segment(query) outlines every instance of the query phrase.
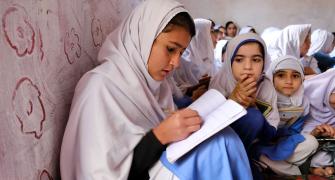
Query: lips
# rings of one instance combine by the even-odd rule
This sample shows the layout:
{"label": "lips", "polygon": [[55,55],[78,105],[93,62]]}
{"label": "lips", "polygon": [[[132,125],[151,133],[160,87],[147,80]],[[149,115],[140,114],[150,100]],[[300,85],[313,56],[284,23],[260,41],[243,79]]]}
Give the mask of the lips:
{"label": "lips", "polygon": [[162,70],[165,75],[168,75],[171,71],[172,70]]}

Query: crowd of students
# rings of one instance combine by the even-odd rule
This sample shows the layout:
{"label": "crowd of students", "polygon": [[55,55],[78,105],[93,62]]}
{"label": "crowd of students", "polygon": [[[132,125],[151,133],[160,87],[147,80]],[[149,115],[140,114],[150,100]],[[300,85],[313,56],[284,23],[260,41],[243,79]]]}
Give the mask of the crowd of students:
{"label": "crowd of students", "polygon": [[[173,0],[146,0],[132,11],[116,30],[107,36],[97,58],[100,65],[85,74],[78,83],[72,103],[70,115],[62,143],[60,168],[62,179],[67,180],[82,179],[226,179],[263,179],[263,169],[270,169],[273,173],[281,175],[302,175],[299,166],[311,158],[310,173],[322,176],[330,176],[334,174],[333,155],[316,140],[321,137],[332,139],[335,135],[335,58],[332,53],[335,43],[334,34],[316,27],[306,24],[290,25],[282,29],[269,26],[260,36],[254,27],[249,26],[239,29],[234,22],[230,21],[224,26],[216,25],[213,21],[206,19],[193,19],[181,3]],[[215,89],[247,110],[247,114],[205,141],[174,163],[167,162],[165,150],[170,143],[182,140],[201,128],[203,121],[197,112],[187,107],[209,89]]]}

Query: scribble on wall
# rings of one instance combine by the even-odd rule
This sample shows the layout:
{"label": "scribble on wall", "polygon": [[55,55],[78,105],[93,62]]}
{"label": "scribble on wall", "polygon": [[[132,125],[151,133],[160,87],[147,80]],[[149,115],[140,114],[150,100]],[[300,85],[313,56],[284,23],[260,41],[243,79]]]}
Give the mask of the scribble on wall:
{"label": "scribble on wall", "polygon": [[38,38],[39,42],[38,40],[39,51],[39,55],[40,61],[43,61],[44,55],[43,44],[41,31],[42,30],[38,29]]}
{"label": "scribble on wall", "polygon": [[79,35],[74,28],[70,28],[72,29],[68,32],[66,34],[64,38],[64,52],[69,63],[69,64],[73,64],[76,60],[80,58],[81,54],[81,48]]}
{"label": "scribble on wall", "polygon": [[14,5],[8,8],[5,12],[2,17],[2,24],[4,33],[4,37],[7,42],[11,48],[15,50],[16,54],[20,57],[27,55],[32,53],[35,45],[35,32],[32,25],[31,24],[30,19],[25,8],[17,4],[14,4]]}
{"label": "scribble on wall", "polygon": [[46,170],[45,169],[41,172],[39,180],[53,180],[52,175],[51,177],[50,173]]}
{"label": "scribble on wall", "polygon": [[94,46],[97,47],[101,47],[101,46],[103,42],[103,33],[100,19],[98,19],[94,17],[91,22],[91,33],[93,41]]}
{"label": "scribble on wall", "polygon": [[40,139],[42,135],[43,125],[45,118],[45,109],[41,97],[41,93],[39,89],[32,81],[32,80],[27,77],[22,77],[17,83],[13,93],[12,100],[12,106],[14,110],[15,115],[20,124],[21,132],[25,134],[33,134],[35,138]]}

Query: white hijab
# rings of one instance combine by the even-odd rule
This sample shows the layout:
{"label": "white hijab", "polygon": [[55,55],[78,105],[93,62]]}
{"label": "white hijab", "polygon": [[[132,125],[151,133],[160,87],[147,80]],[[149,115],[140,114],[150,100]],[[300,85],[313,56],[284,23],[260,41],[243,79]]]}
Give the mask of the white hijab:
{"label": "white hijab", "polygon": [[245,26],[241,28],[239,32],[239,35],[247,33],[253,33],[251,30],[254,28],[250,26]]}
{"label": "white hijab", "polygon": [[196,29],[196,35],[192,39],[189,45],[183,54],[181,60],[181,65],[176,71],[174,75],[176,81],[178,85],[187,84],[193,85],[197,84],[199,79],[204,75],[207,74],[211,77],[213,75],[214,61],[214,48],[210,33],[211,29],[211,21],[204,19],[195,19],[194,21]]}
{"label": "white hijab", "polygon": [[[300,61],[298,61],[296,57],[288,55],[284,56],[282,56],[273,61],[272,62],[270,67],[267,73],[267,75],[272,81],[273,83],[273,75],[280,70],[291,69],[289,70],[294,70],[300,73],[303,82],[304,78],[304,70],[303,66]],[[304,108],[304,112],[303,116],[307,114],[309,110],[309,103],[308,99],[304,95],[304,89],[303,84],[302,84],[298,90],[291,96],[289,97],[284,95],[277,91],[277,95],[278,97],[277,102],[278,108],[298,107],[302,107]]]}
{"label": "white hijab", "polygon": [[310,118],[305,123],[304,127],[304,131],[311,132],[317,125],[324,124],[328,124],[335,128],[335,110],[330,106],[329,99],[330,95],[335,92],[335,69],[330,69],[330,70],[315,76],[309,79],[304,82],[305,91],[305,95],[309,98],[310,102]]}
{"label": "white hijab", "polygon": [[102,64],[83,76],[76,88],[69,119],[64,135],[61,152],[61,174],[63,180],[84,179],[127,179],[131,164],[134,148],[146,132],[159,124],[166,116],[165,112],[173,110],[174,106],[170,89],[166,81],[156,81],[148,74],[147,63],[154,40],[168,23],[177,13],[186,11],[180,3],[175,1],[155,0],[147,0],[140,5],[136,7],[128,17],[122,22],[120,26],[107,37],[99,52],[98,59]]}
{"label": "white hijab", "polygon": [[271,60],[277,59],[278,57],[286,55],[290,55],[300,59],[300,47],[304,42],[308,34],[311,30],[311,25],[309,24],[304,24],[300,25],[290,25],[281,30],[277,37],[274,41],[274,43],[270,43],[268,47],[269,53],[271,57]]}
{"label": "white hijab", "polygon": [[314,30],[311,36],[311,46],[307,54],[308,55],[310,56],[318,52],[330,53],[332,50],[332,45],[334,38],[333,34],[325,30],[317,29],[318,30]]}
{"label": "white hijab", "polygon": [[277,106],[277,95],[272,83],[265,75],[265,73],[271,62],[268,57],[265,43],[257,34],[253,33],[249,33],[245,34],[239,35],[229,41],[226,52],[224,64],[220,71],[212,79],[210,84],[210,88],[216,89],[222,93],[226,98],[230,95],[236,86],[237,82],[233,75],[232,68],[232,60],[240,47],[247,42],[257,42],[261,44],[264,49],[264,63],[263,74],[260,79],[260,83],[258,87],[257,94],[257,100],[258,100],[268,103],[272,108],[271,112],[266,116],[267,120],[272,126],[277,127],[279,122],[279,116]]}
{"label": "white hijab", "polygon": [[279,35],[281,31],[282,30],[276,27],[269,27],[265,29],[264,30],[261,35],[261,36],[265,43],[267,47],[268,51],[269,54],[270,52],[269,47],[270,47],[274,46],[272,45],[275,41]]}
{"label": "white hijab", "polygon": [[214,70],[214,76],[218,71],[219,73],[220,68],[221,68],[223,63],[222,62],[222,52],[223,48],[228,42],[228,40],[219,40],[217,43],[214,51],[215,53]]}

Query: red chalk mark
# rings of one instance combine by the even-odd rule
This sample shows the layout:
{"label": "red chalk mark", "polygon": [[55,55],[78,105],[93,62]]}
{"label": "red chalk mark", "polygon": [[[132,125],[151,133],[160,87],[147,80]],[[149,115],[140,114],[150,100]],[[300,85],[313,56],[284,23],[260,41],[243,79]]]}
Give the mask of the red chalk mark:
{"label": "red chalk mark", "polygon": [[39,180],[53,180],[52,175],[51,177],[50,173],[46,170],[45,169],[41,172]]}
{"label": "red chalk mark", "polygon": [[64,38],[64,52],[66,56],[69,63],[69,64],[73,64],[76,60],[77,59],[79,59],[81,55],[81,48],[79,36],[76,32],[74,28],[72,28],[70,32],[67,32]]}
{"label": "red chalk mark", "polygon": [[102,46],[103,38],[103,33],[100,19],[97,19],[94,17],[91,22],[91,34],[93,41],[94,46],[96,47],[100,47]]}
{"label": "red chalk mark", "polygon": [[22,133],[27,134],[33,134],[36,139],[40,139],[42,135],[43,125],[45,118],[45,109],[41,97],[41,93],[38,87],[34,84],[33,84],[32,80],[27,77],[22,77],[17,83],[12,96],[12,107],[14,111],[16,118],[19,122],[21,126],[20,127]]}
{"label": "red chalk mark", "polygon": [[7,42],[11,48],[15,50],[16,54],[20,57],[22,57],[28,54],[30,55],[33,51],[35,44],[35,32],[33,28],[33,27],[29,21],[29,18],[27,12],[24,7],[21,6],[17,4],[12,5],[14,6],[8,8],[5,12],[2,17],[2,25],[4,33],[4,37]]}
{"label": "red chalk mark", "polygon": [[40,57],[40,61],[43,61],[44,55],[43,46],[42,35],[40,29],[38,31],[39,39],[39,43]]}

